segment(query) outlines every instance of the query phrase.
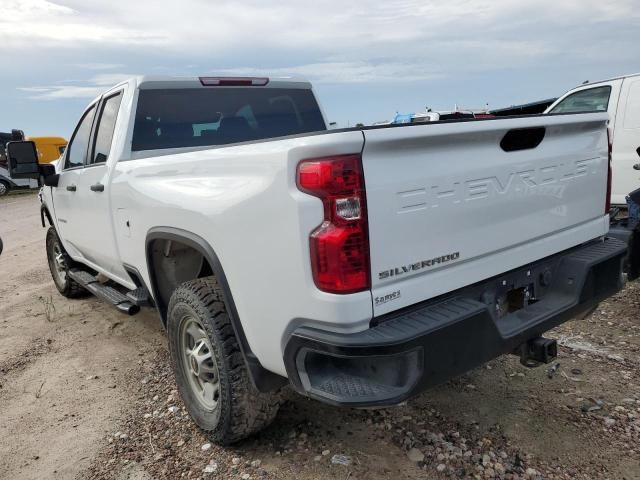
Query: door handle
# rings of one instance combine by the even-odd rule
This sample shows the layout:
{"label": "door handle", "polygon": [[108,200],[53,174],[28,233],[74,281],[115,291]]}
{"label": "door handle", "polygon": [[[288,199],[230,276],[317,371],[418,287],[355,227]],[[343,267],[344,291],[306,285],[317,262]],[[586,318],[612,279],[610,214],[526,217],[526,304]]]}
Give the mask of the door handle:
{"label": "door handle", "polygon": [[98,192],[103,192],[104,190],[104,185],[99,183],[95,184],[90,186],[91,191]]}
{"label": "door handle", "polygon": [[74,185],[68,185],[66,188],[67,191],[72,191],[72,192],[76,191],[76,186]]}

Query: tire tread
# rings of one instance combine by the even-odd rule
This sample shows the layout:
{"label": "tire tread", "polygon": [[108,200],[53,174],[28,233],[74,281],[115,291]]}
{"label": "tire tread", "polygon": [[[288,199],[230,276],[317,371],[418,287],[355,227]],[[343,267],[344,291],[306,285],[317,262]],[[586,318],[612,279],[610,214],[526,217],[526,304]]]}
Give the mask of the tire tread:
{"label": "tire tread", "polygon": [[[223,444],[235,443],[262,430],[275,419],[280,405],[280,394],[273,392],[265,393],[259,392],[251,382],[245,360],[225,306],[223,292],[215,277],[211,276],[183,283],[174,291],[169,304],[169,317],[174,306],[179,302],[185,302],[199,311],[198,305],[206,311],[208,319],[200,318],[213,343],[217,337],[217,344],[223,357],[219,363],[223,365],[224,372],[220,372],[221,377],[224,375],[228,381],[229,391],[229,403],[215,428],[209,429],[200,426],[211,440]],[[172,352],[172,360],[176,362],[176,352]],[[178,371],[174,364],[174,371]]]}
{"label": "tire tread", "polygon": [[[67,275],[65,287],[62,289],[54,282],[59,292],[66,298],[77,298],[86,297],[89,293],[83,286],[71,278]],[[46,241],[47,255],[50,255],[49,249],[50,247],[50,242],[54,241],[61,242],[54,227],[50,226],[47,232]],[[73,261],[69,256],[61,245],[67,268],[74,265]],[[53,272],[51,272],[51,273],[53,277]],[[49,266],[50,270],[51,266]]]}

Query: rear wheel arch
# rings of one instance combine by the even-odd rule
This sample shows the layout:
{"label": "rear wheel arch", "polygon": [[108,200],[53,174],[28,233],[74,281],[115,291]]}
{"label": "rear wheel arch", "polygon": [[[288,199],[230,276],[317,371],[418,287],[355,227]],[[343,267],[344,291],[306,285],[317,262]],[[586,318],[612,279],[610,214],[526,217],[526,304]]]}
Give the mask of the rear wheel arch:
{"label": "rear wheel arch", "polygon": [[[166,323],[166,317],[171,291],[162,291],[162,276],[167,273],[159,271],[158,261],[154,256],[158,254],[160,248],[165,248],[168,242],[180,246],[189,260],[193,274],[183,276],[192,277],[180,279],[180,283],[198,278],[202,272],[202,268],[208,266],[216,277],[225,291],[225,302],[229,308],[230,292],[218,257],[208,243],[201,237],[188,231],[171,227],[158,227],[150,229],[145,241],[146,261],[151,285],[150,286],[163,322]],[[199,260],[191,253],[197,253],[201,258],[202,262],[198,267],[195,263]]]}
{"label": "rear wheel arch", "polygon": [[[167,309],[172,291],[170,287],[163,288],[163,283],[167,280],[162,278],[163,273],[159,267],[160,263],[156,257],[160,248],[168,242],[185,247],[199,254],[202,258],[202,263],[198,269],[193,263],[191,278],[182,278],[180,283],[211,275],[215,277],[222,290],[225,304],[234,331],[249,371],[252,383],[261,391],[266,392],[282,387],[286,382],[285,378],[264,369],[255,355],[250,348],[243,329],[224,270],[218,256],[208,242],[198,235],[191,232],[173,227],[155,227],[148,231],[145,243],[146,259],[152,294],[164,325],[166,328],[167,314]],[[196,261],[190,258],[189,262]]]}

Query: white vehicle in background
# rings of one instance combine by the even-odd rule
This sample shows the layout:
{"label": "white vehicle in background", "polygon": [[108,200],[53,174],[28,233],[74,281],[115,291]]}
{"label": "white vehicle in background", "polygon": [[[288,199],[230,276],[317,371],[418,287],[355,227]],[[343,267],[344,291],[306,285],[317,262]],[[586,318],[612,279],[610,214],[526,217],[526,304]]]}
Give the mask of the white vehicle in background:
{"label": "white vehicle in background", "polygon": [[0,166],[0,197],[7,195],[12,188],[19,186],[15,182],[9,175],[8,170]]}
{"label": "white vehicle in background", "polygon": [[42,222],[49,221],[46,250],[53,281],[62,295],[73,298],[89,291],[132,315],[144,304],[155,306],[165,327],[178,389],[192,418],[217,443],[235,442],[265,427],[277,415],[280,388],[288,383],[296,392],[332,405],[366,407],[393,405],[503,354],[516,353],[527,367],[549,362],[557,355],[556,343],[541,334],[591,309],[622,288],[621,265],[627,246],[609,237],[607,114],[599,113],[442,122],[329,130],[309,82],[262,78],[172,78],[138,77],[117,85],[93,101],[85,111],[59,164],[38,167],[33,142],[9,144],[9,160],[25,175],[44,175]]}
{"label": "white vehicle in background", "polygon": [[15,179],[11,178],[7,169],[0,166],[0,197],[8,194],[11,189],[22,187],[26,187],[34,189],[38,187],[38,182],[33,179]]}
{"label": "white vehicle in background", "polygon": [[0,197],[8,194],[11,189],[22,187],[37,188],[38,184],[37,180],[31,179],[21,179],[11,178],[9,173],[7,160],[5,154],[5,149],[6,143],[10,141],[23,140],[24,138],[24,133],[20,130],[15,129],[8,133],[0,132]]}
{"label": "white vehicle in background", "polygon": [[584,84],[569,91],[553,103],[545,112],[554,114],[605,111],[609,113],[610,118],[609,125],[612,147],[612,173],[611,204],[617,206],[626,206],[626,197],[640,186],[640,74],[631,74],[602,81]]}

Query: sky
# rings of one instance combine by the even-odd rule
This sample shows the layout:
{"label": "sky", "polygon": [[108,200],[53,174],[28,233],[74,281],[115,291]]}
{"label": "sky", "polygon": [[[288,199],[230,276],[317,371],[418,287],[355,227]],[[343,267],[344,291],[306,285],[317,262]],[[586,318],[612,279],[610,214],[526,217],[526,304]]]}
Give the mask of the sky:
{"label": "sky", "polygon": [[329,120],[343,126],[389,120],[396,114],[423,111],[427,106],[439,111],[459,108],[497,108],[556,96],[581,83],[640,71],[640,0],[312,0],[181,0],[173,3],[154,0],[0,0],[0,132],[19,127],[28,135],[59,135],[69,137],[84,107],[98,94],[124,78],[137,74],[191,76],[230,74],[303,77],[310,80]]}

